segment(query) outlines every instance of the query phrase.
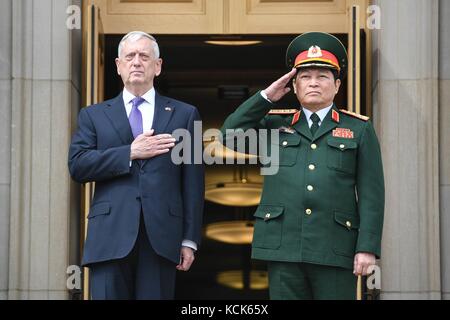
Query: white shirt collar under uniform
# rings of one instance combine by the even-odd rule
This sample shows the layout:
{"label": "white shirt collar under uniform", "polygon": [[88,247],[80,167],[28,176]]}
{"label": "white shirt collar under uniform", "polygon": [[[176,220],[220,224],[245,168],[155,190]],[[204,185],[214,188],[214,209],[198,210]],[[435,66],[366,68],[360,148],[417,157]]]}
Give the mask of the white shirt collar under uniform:
{"label": "white shirt collar under uniform", "polygon": [[[315,112],[319,117],[320,118],[319,125],[320,126],[328,113],[333,106],[333,104],[329,105],[331,106],[322,109],[316,112]],[[310,128],[313,123],[311,119],[310,118],[313,113],[313,112],[304,107],[303,106],[303,111],[305,115],[308,122],[308,125]]]}

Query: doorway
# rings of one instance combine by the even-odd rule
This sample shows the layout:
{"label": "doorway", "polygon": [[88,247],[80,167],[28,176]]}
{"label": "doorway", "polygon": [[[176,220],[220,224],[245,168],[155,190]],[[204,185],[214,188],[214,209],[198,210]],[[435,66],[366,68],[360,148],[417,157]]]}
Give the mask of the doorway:
{"label": "doorway", "polygon": [[[297,35],[287,34],[285,35],[245,35],[225,36],[203,35],[154,35],[159,43],[163,65],[162,74],[155,80],[155,88],[160,94],[192,104],[198,108],[203,122],[203,131],[212,128],[220,128],[225,118],[237,108],[246,99],[289,71],[285,65],[285,52],[288,45]],[[252,221],[256,205],[225,205],[205,200],[204,218],[204,236],[193,266],[188,273],[177,273],[176,299],[268,299],[267,285],[253,285],[254,277],[264,279],[266,264],[262,261],[250,260],[250,244],[229,244],[206,237],[206,227],[218,222],[231,221]],[[117,47],[123,35],[108,35],[103,36],[104,52],[103,69],[104,89],[103,95],[105,100],[113,98],[119,94],[123,88],[122,81],[117,74],[114,61],[117,55]],[[206,184],[217,183],[235,178],[236,172],[245,172],[245,178],[259,184],[263,182],[256,165],[206,165]],[[291,92],[277,104],[277,108],[290,109],[299,108],[296,96]],[[345,80],[339,94],[335,100],[339,108],[346,108],[347,85]],[[223,275],[234,271],[234,284],[229,285],[220,280]],[[218,41],[223,44],[246,41],[252,45],[223,45],[211,44],[210,41]],[[347,46],[347,34],[337,34],[338,38]],[[365,101],[365,93],[362,92],[361,101]]]}

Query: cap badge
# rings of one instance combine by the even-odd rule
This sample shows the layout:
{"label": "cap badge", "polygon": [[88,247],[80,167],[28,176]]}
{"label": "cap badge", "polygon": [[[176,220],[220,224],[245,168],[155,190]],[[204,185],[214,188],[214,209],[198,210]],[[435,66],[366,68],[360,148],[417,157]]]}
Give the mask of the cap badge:
{"label": "cap badge", "polygon": [[318,58],[322,57],[321,47],[317,46],[314,45],[309,48],[307,57],[310,58]]}

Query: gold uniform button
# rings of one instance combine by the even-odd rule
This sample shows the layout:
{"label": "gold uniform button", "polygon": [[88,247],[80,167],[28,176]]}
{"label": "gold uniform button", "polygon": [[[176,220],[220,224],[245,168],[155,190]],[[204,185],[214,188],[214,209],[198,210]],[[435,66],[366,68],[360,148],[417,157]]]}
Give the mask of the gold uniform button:
{"label": "gold uniform button", "polygon": [[305,212],[307,215],[311,215],[312,214],[312,210],[310,209],[306,209]]}
{"label": "gold uniform button", "polygon": [[315,150],[316,148],[317,150],[317,145],[315,144],[311,144],[311,149]]}
{"label": "gold uniform button", "polygon": [[350,221],[347,221],[346,224],[346,225],[349,229],[352,225]]}
{"label": "gold uniform button", "polygon": [[315,165],[311,164],[310,164],[308,168],[310,168],[308,169],[312,171],[315,170]]}
{"label": "gold uniform button", "polygon": [[344,144],[340,144],[340,148],[343,149],[345,148],[345,145]]}
{"label": "gold uniform button", "polygon": [[282,144],[283,146],[287,146],[288,144],[288,142],[287,141],[283,141]]}
{"label": "gold uniform button", "polygon": [[307,187],[308,192],[309,191],[313,191],[314,190],[313,186],[309,185]]}

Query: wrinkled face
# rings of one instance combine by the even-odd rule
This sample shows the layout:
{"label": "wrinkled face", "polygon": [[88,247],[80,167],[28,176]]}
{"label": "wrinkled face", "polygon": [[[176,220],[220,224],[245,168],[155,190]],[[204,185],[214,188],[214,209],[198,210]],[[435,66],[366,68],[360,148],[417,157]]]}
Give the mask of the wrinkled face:
{"label": "wrinkled face", "polygon": [[126,41],[123,45],[121,55],[120,57],[116,59],[117,71],[123,81],[125,88],[132,92],[137,88],[144,88],[148,91],[153,85],[153,79],[161,73],[162,59],[155,59],[151,40],[147,38],[142,38],[136,41]]}
{"label": "wrinkled face", "polygon": [[295,93],[302,106],[314,112],[327,107],[332,104],[335,96],[338,92],[341,82],[339,79],[335,80],[333,74],[329,69],[323,68],[307,68],[303,69],[300,69],[293,83]]}

